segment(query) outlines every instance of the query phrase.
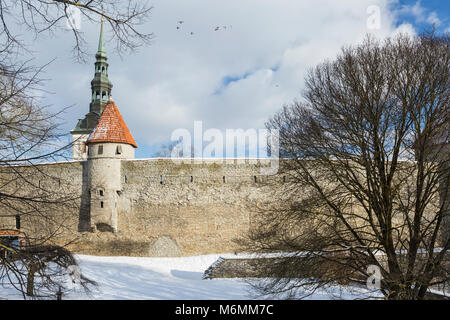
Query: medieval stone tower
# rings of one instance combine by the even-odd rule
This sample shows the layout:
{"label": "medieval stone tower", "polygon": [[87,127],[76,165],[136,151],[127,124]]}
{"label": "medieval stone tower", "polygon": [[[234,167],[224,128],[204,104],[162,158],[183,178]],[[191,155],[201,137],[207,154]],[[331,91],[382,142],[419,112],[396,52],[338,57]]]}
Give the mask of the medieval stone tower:
{"label": "medieval stone tower", "polygon": [[90,200],[90,214],[91,226],[101,231],[107,231],[116,232],[118,221],[118,199],[121,195],[122,191],[121,176],[121,159],[134,159],[134,150],[137,146],[117,107],[111,98],[110,98],[103,111],[96,126],[89,137],[86,143],[88,150],[88,184]]}
{"label": "medieval stone tower", "polygon": [[85,118],[79,120],[75,129],[71,132],[73,140],[73,160],[87,160],[87,183],[84,187],[87,192],[87,206],[89,213],[90,225],[87,229],[116,232],[118,228],[118,198],[122,194],[121,175],[121,159],[134,159],[134,150],[137,145],[111,96],[112,85],[108,78],[108,66],[103,34],[103,22],[102,20],[98,50],[96,54],[95,75],[91,83],[91,90],[92,96],[89,111]]}
{"label": "medieval stone tower", "polygon": [[89,108],[89,113],[86,114],[84,118],[79,120],[75,128],[71,132],[73,144],[73,160],[87,160],[87,153],[86,142],[90,134],[96,125],[101,114],[107,102],[111,95],[112,84],[108,78],[108,68],[107,57],[104,43],[103,28],[103,21],[102,19],[99,41],[98,50],[95,56],[96,57],[94,78],[91,82],[91,102]]}

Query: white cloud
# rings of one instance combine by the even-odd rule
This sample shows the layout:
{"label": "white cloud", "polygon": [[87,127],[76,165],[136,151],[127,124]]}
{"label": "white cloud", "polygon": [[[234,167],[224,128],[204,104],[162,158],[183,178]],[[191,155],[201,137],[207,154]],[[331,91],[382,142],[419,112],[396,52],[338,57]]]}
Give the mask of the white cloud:
{"label": "white cloud", "polygon": [[395,36],[399,34],[409,35],[413,36],[416,35],[416,32],[412,24],[408,23],[404,23],[400,25],[392,32],[392,36]]}
{"label": "white cloud", "polygon": [[[127,120],[137,136],[145,137],[147,143],[153,143],[169,139],[171,131],[179,127],[190,128],[194,120],[204,120],[204,127],[227,128],[260,128],[268,118],[284,104],[300,96],[303,80],[308,68],[336,54],[342,45],[360,41],[368,31],[366,27],[367,7],[375,2],[358,0],[341,2],[331,0],[309,1],[219,1],[187,1],[162,0],[154,2],[155,8],[151,25],[156,35],[155,44],[138,57],[133,56],[126,60],[130,66],[129,71],[136,66],[131,60],[139,60],[143,55],[148,54],[147,64],[139,68],[135,81],[124,85],[115,81],[114,94],[127,110]],[[377,1],[383,13],[381,28],[375,32],[382,37],[389,34],[395,30],[385,1]],[[148,93],[129,96],[136,86]],[[224,85],[223,80],[227,77],[238,77],[245,77]],[[178,19],[185,21],[181,26],[177,24]],[[146,111],[144,116],[140,111],[143,107]],[[110,73],[114,74],[113,62]]]}
{"label": "white cloud", "polygon": [[[110,64],[109,75],[114,86],[112,94],[131,131],[140,144],[150,144],[169,140],[172,131],[179,127],[191,129],[194,120],[204,120],[204,128],[261,128],[266,120],[284,104],[300,97],[304,77],[308,69],[328,58],[333,58],[343,45],[354,44],[362,40],[368,32],[383,37],[399,32],[415,33],[413,27],[407,23],[395,28],[395,12],[390,10],[391,0],[353,0],[343,1],[327,0],[305,1],[281,0],[248,0],[244,1],[200,0],[181,1],[177,0],[155,0],[152,20],[144,27],[157,35],[151,46],[121,60],[109,49]],[[87,83],[70,88],[70,92],[62,79],[55,86],[54,91],[68,103],[77,102],[73,124],[87,112],[90,94],[89,83],[84,74],[79,80]],[[379,6],[381,13],[380,29],[367,30],[367,8],[372,5]],[[98,26],[83,26],[93,44],[93,57],[98,34]],[[423,9],[419,3],[408,9],[419,17],[423,16]],[[93,67],[83,67],[81,72],[87,72],[88,77],[93,77]],[[77,66],[65,66],[76,70],[75,75],[81,75]],[[223,79],[235,79],[228,83]]]}
{"label": "white cloud", "polygon": [[426,20],[429,24],[433,25],[437,26],[436,27],[440,25],[441,23],[440,19],[438,17],[436,12],[431,12],[428,16]]}

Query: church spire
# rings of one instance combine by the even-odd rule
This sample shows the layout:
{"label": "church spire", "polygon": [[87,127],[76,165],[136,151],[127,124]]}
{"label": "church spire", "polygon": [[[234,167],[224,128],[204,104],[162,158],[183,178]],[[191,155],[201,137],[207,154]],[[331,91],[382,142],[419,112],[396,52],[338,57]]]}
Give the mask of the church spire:
{"label": "church spire", "polygon": [[95,71],[93,80],[91,82],[91,100],[89,108],[89,113],[86,114],[84,118],[79,120],[74,130],[71,131],[72,135],[89,135],[95,127],[101,114],[111,95],[112,85],[108,77],[108,66],[107,60],[108,60],[105,47],[103,25],[103,19],[101,19],[100,32],[99,39],[98,50],[95,56],[96,60],[95,65]]}
{"label": "church spire", "polygon": [[106,59],[106,52],[104,43],[103,28],[103,23],[104,19],[102,17],[101,22],[100,34],[99,41],[98,50],[96,56],[104,56]]}
{"label": "church spire", "polygon": [[90,108],[90,112],[95,112],[99,116],[100,116],[111,94],[112,85],[108,78],[108,69],[107,56],[104,43],[103,26],[103,18],[101,22],[98,50],[96,54],[95,70],[95,74],[94,78],[91,82],[92,95],[92,99]]}

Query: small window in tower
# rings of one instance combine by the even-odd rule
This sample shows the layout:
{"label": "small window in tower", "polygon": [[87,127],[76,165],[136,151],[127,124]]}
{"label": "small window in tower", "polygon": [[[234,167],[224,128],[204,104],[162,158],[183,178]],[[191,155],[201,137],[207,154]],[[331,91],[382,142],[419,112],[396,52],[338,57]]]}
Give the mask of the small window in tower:
{"label": "small window in tower", "polygon": [[88,146],[87,149],[87,153],[89,157],[91,154],[90,148]]}
{"label": "small window in tower", "polygon": [[104,203],[102,200],[100,203],[100,207],[103,208],[104,208]]}
{"label": "small window in tower", "polygon": [[190,177],[190,181],[192,184],[193,180],[193,176]]}
{"label": "small window in tower", "polygon": [[16,215],[15,217],[16,221],[16,229],[19,229],[17,230],[21,229],[21,219],[20,215]]}
{"label": "small window in tower", "polygon": [[106,97],[106,93],[104,90],[102,93],[102,99],[105,100],[106,100],[107,96]]}
{"label": "small window in tower", "polygon": [[105,195],[104,194],[103,190],[99,190],[100,197],[101,196]]}
{"label": "small window in tower", "polygon": [[118,145],[116,149],[116,154],[122,154],[122,146],[120,145]]}
{"label": "small window in tower", "polygon": [[223,176],[223,183],[226,183],[226,178],[227,177]]}
{"label": "small window in tower", "polygon": [[103,153],[103,145],[100,145],[98,148],[98,155],[104,154]]}
{"label": "small window in tower", "polygon": [[104,74],[105,71],[105,67],[102,67],[102,71]]}
{"label": "small window in tower", "polygon": [[96,99],[100,99],[100,91],[96,91]]}

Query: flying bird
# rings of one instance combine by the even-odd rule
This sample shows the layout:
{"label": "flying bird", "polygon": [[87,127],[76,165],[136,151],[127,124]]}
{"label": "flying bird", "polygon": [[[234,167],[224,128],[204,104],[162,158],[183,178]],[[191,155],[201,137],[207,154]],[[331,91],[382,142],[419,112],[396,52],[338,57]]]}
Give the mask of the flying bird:
{"label": "flying bird", "polygon": [[218,31],[219,29],[219,27],[216,27],[214,30],[214,31]]}

